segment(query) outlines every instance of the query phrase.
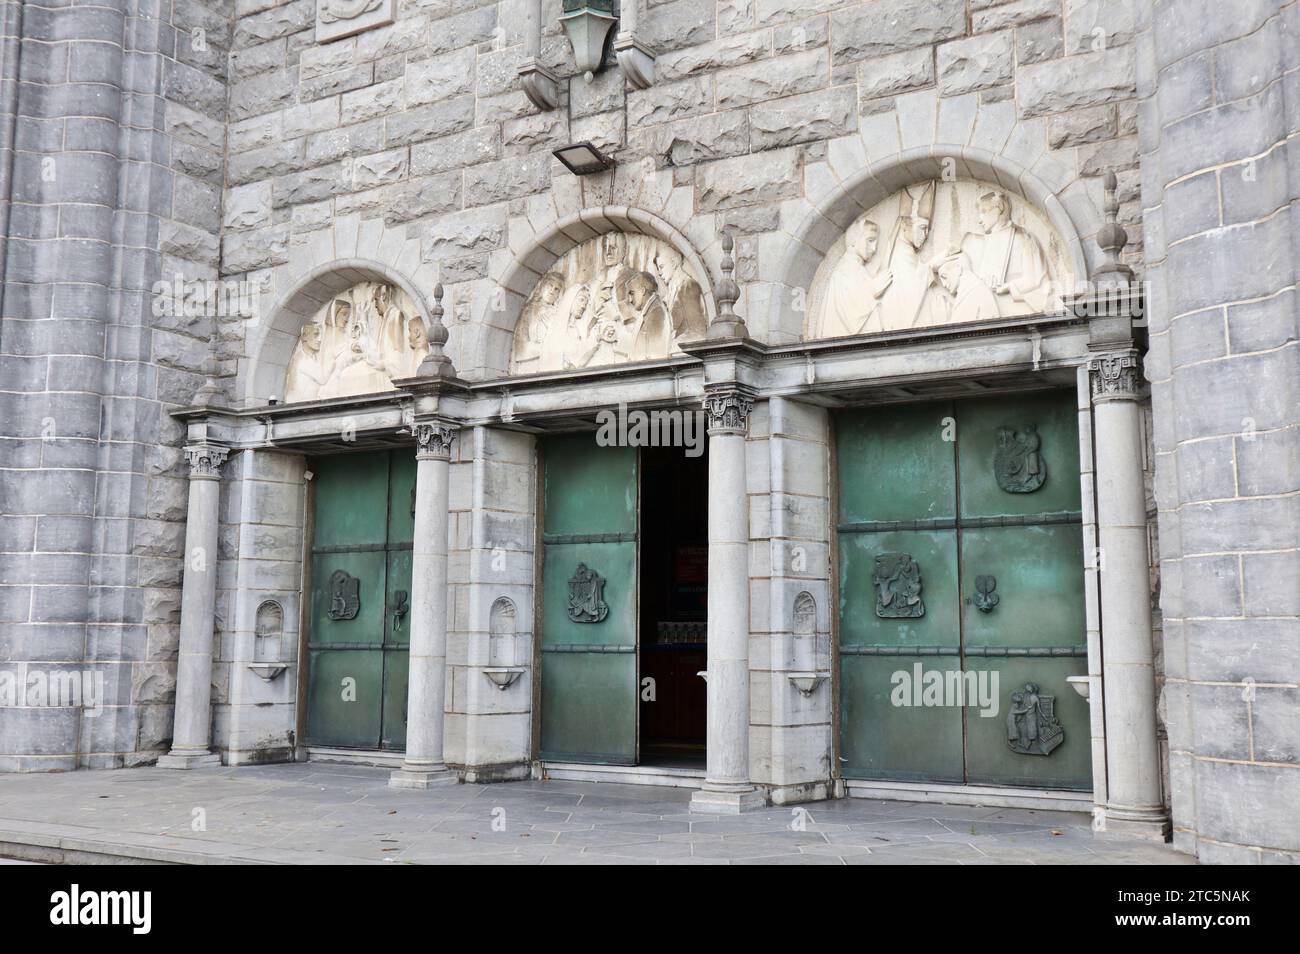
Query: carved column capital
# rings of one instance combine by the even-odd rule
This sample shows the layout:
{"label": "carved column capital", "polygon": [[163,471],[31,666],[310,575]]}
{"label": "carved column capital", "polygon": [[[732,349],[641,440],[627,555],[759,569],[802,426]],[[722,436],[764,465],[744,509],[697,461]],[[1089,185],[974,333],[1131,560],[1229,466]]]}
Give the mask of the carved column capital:
{"label": "carved column capital", "polygon": [[744,435],[747,427],[747,421],[753,407],[753,399],[747,392],[733,385],[706,389],[703,405],[708,417],[708,434],[735,434]]}
{"label": "carved column capital", "polygon": [[418,422],[414,424],[412,430],[417,442],[417,459],[450,460],[450,448],[457,429],[453,425],[440,421]]}
{"label": "carved column capital", "polygon": [[186,446],[185,453],[190,465],[190,479],[207,479],[216,480],[220,479],[220,468],[229,455],[229,449],[218,445],[206,443]]}
{"label": "carved column capital", "polygon": [[1140,362],[1136,352],[1127,351],[1100,355],[1090,360],[1088,364],[1090,375],[1092,401],[1096,403],[1113,400],[1136,400],[1141,392]]}

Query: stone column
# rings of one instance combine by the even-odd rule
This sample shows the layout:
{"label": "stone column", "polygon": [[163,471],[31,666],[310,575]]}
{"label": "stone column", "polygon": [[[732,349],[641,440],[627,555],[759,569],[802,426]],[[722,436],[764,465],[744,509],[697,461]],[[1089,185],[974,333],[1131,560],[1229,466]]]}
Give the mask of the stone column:
{"label": "stone column", "polygon": [[1108,780],[1105,831],[1163,840],[1169,834],[1169,819],[1163,804],[1156,720],[1156,696],[1152,634],[1142,439],[1139,403],[1139,363],[1135,351],[1100,355],[1089,363],[1092,392],[1096,466],[1097,522]]}
{"label": "stone column", "polygon": [[157,761],[159,767],[181,769],[220,764],[220,756],[210,751],[211,687],[216,588],[220,477],[220,468],[228,456],[228,448],[206,443],[187,447],[185,452],[190,462],[190,475],[173,740],[171,751]]}
{"label": "stone column", "polygon": [[705,785],[692,796],[691,811],[733,813],[764,805],[764,798],[749,780],[749,630],[748,509],[745,456],[746,424],[753,402],[739,387],[726,386],[708,389],[703,404],[708,415],[709,457],[707,688],[707,765]]}
{"label": "stone column", "polygon": [[456,429],[443,421],[417,422],[414,428],[417,441],[417,473],[412,571],[406,751],[402,767],[392,773],[389,785],[396,788],[423,789],[442,784],[454,784],[459,780],[444,764],[443,748],[448,612],[447,564],[448,560],[449,482],[450,448]]}

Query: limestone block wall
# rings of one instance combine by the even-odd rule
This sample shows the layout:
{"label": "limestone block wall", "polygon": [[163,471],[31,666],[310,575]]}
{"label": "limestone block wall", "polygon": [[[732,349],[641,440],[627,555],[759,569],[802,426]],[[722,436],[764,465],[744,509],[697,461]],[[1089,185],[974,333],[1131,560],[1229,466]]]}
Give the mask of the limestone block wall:
{"label": "limestone block wall", "polygon": [[[262,450],[246,450],[232,456],[225,468],[219,541],[216,640],[213,659],[213,744],[227,764],[291,760],[297,743],[297,714],[304,550],[308,500],[307,461],[302,456]],[[259,662],[283,664],[284,671],[267,680],[248,667]],[[259,647],[259,613],[269,601],[279,609],[279,632],[274,632],[275,610],[270,607],[260,614],[264,629]]]}
{"label": "limestone block wall", "polygon": [[1295,806],[1300,803],[1300,540],[1297,390],[1300,378],[1297,341],[1296,138],[1300,118],[1300,5],[1282,0],[1248,0],[1230,5],[1194,0],[1138,3],[1140,124],[1151,343],[1146,372],[1152,389],[1165,651],[1166,697],[1175,844],[1209,861],[1278,863],[1300,858]]}
{"label": "limestone block wall", "polygon": [[[747,444],[751,499],[751,636],[750,640],[752,779],[773,786],[773,799],[782,803],[829,795],[833,754],[831,647],[832,596],[830,544],[830,420],[826,410],[780,397],[761,404],[766,413],[754,415]],[[815,673],[825,676],[806,697],[790,678],[791,673]]]}
{"label": "limestone block wall", "polygon": [[[541,61],[561,79],[559,108],[543,112],[529,102],[515,75],[524,51],[522,0],[398,3],[395,23],[327,44],[315,43],[313,0],[240,2],[231,58],[230,154],[222,245],[222,272],[253,279],[273,303],[285,299],[309,271],[352,256],[376,258],[426,290],[439,278],[447,287],[448,353],[470,378],[503,375],[519,303],[548,259],[558,223],[592,208],[621,205],[653,214],[686,237],[711,270],[717,268],[720,228],[737,231],[741,308],[754,335],[775,341],[800,336],[802,299],[816,264],[865,201],[863,190],[907,174],[942,174],[927,158],[953,157],[955,175],[981,173],[1046,206],[1077,238],[1080,257],[1101,220],[1099,173],[1109,167],[1120,174],[1121,217],[1136,240],[1128,255],[1139,261],[1134,17],[1130,0],[833,0],[678,0],[648,5],[642,24],[658,54],[654,86],[631,90],[612,59],[587,83],[558,25],[559,0],[544,2]],[[575,178],[549,155],[551,148],[588,138],[619,161],[610,176]],[[266,329],[254,328],[226,346],[243,368],[254,358]],[[242,385],[233,389],[243,401],[266,400]]]}
{"label": "limestone block wall", "polygon": [[[465,769],[467,780],[481,781],[528,775],[532,728],[535,549],[537,484],[535,440],[531,435],[497,428],[475,427],[459,431],[451,479],[452,538],[449,574],[452,608],[448,646],[448,710],[446,718],[446,760]],[[507,688],[500,690],[484,671],[489,668],[523,670]]]}
{"label": "limestone block wall", "polygon": [[211,317],[155,310],[154,283],[180,274],[191,280],[217,276],[226,119],[226,67],[234,5],[224,0],[133,0],[75,5],[39,1],[5,5],[0,18],[0,238],[0,584],[0,666],[24,686],[34,673],[101,673],[106,687],[101,709],[92,715],[80,703],[0,706],[0,770],[46,770],[130,765],[154,759],[170,738],[186,494],[180,427],[166,415],[167,408],[190,402],[217,326]]}
{"label": "limestone block wall", "polygon": [[[1122,210],[1138,256],[1136,46],[1132,0],[679,0],[648,4],[642,25],[658,56],[654,86],[633,92],[612,62],[586,83],[558,26],[559,0],[544,2],[543,63],[561,78],[559,108],[541,112],[527,100],[514,74],[523,57],[522,0],[401,0],[395,23],[327,44],[314,42],[315,0],[133,0],[117,5],[8,5],[0,42],[20,81],[0,77],[0,145],[15,156],[8,189],[0,386],[0,560],[0,663],[16,666],[94,662],[112,672],[118,727],[86,738],[77,709],[0,707],[0,768],[54,768],[146,762],[166,746],[173,684],[186,491],[178,427],[164,411],[191,399],[210,349],[218,354],[221,385],[236,404],[261,404],[273,393],[251,374],[266,341],[296,333],[276,325],[277,310],[312,272],[362,257],[425,293],[443,281],[452,359],[472,379],[503,373],[518,303],[548,256],[540,251],[587,209],[618,205],[651,214],[682,236],[716,274],[721,228],[737,232],[741,307],[753,335],[777,342],[799,336],[802,297],[818,261],[869,197],[903,177],[937,174],[945,157],[1038,203],[1068,231],[1081,265],[1100,221],[1100,171],[1120,173]],[[253,316],[154,312],[153,283],[176,278],[245,280],[263,292]],[[613,176],[575,179],[547,154],[552,147],[589,138],[619,160]]]}

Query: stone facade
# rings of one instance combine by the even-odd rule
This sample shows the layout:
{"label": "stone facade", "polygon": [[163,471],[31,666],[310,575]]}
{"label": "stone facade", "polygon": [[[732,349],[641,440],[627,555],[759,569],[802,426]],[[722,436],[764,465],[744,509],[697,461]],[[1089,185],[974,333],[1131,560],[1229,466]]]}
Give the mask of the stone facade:
{"label": "stone facade", "polygon": [[0,767],[13,771],[130,765],[154,760],[171,736],[187,494],[183,426],[168,417],[167,410],[192,401],[214,342],[232,336],[232,328],[201,309],[155,308],[154,283],[178,274],[193,282],[218,276],[226,151],[228,62],[236,27],[228,3],[146,1],[85,6],[34,3],[6,4],[3,13],[3,122],[3,292],[0,340],[0,426],[4,435],[0,479],[3,657],[19,676],[91,665],[105,673],[105,711],[92,721],[74,707],[0,708]]}
{"label": "stone facade", "polygon": [[[299,623],[309,455],[329,444],[322,419],[272,412],[302,326],[332,295],[363,281],[394,284],[428,328],[447,327],[445,351],[466,391],[340,408],[327,427],[364,440],[410,442],[410,414],[464,399],[448,480],[445,760],[472,780],[526,775],[535,707],[531,674],[537,493],[533,436],[519,422],[544,409],[544,396],[506,384],[521,308],[556,257],[607,231],[649,235],[673,247],[703,281],[707,318],[725,317],[723,231],[733,234],[739,312],[750,337],[768,348],[800,348],[813,278],[854,219],[912,183],[968,179],[997,184],[1051,225],[1075,277],[1099,272],[1107,218],[1102,173],[1113,171],[1122,263],[1147,280],[1150,469],[1153,627],[1176,843],[1210,860],[1295,859],[1300,658],[1295,652],[1297,580],[1294,168],[1286,150],[1297,129],[1297,3],[1268,0],[1229,5],[1193,0],[640,0],[635,40],[654,54],[653,82],[641,89],[612,46],[590,81],[579,73],[554,0],[540,2],[540,37],[530,36],[533,0],[393,0],[366,11],[354,34],[315,0],[126,0],[98,5],[6,4],[0,40],[0,164],[4,285],[0,316],[0,665],[17,673],[89,667],[106,672],[105,710],[92,718],[78,706],[0,706],[0,769],[18,771],[127,766],[157,760],[173,740],[189,483],[184,443],[210,439],[234,446],[222,469],[212,662],[212,744],[231,764],[299,755]],[[757,401],[744,445],[749,526],[749,778],[780,802],[826,794],[834,780],[831,687],[803,694],[793,678],[832,669],[830,424],[826,408],[777,394]],[[890,357],[853,366],[853,375],[951,374],[984,361],[1078,375],[1088,442],[1087,354],[1134,347],[1102,322],[1085,341],[1071,331],[993,342],[929,364]],[[709,372],[679,354],[679,368],[655,377],[633,372],[590,387],[604,401],[699,401]],[[491,681],[491,607],[511,599],[521,679],[503,691]],[[765,358],[787,396],[835,371],[833,353]],[[550,151],[585,139],[617,160],[611,173],[571,176]],[[284,611],[278,659],[257,658],[257,610],[271,599]],[[1105,805],[1107,731],[1094,707],[1094,798]],[[519,77],[533,64],[554,80],[554,108],[541,108]],[[1089,642],[1099,649],[1103,629],[1092,570]],[[187,284],[212,280],[206,307],[184,308]],[[197,392],[222,420],[186,411]],[[274,678],[250,663],[285,664]]]}
{"label": "stone facade", "polygon": [[1300,799],[1296,618],[1300,609],[1297,422],[1298,381],[1295,212],[1298,189],[1294,139],[1299,124],[1300,8],[1295,3],[1249,2],[1227,8],[1211,3],[1137,4],[1142,188],[1151,333],[1146,369],[1152,389],[1166,689],[1175,844],[1210,861],[1265,864],[1295,858],[1296,838],[1284,816]]}

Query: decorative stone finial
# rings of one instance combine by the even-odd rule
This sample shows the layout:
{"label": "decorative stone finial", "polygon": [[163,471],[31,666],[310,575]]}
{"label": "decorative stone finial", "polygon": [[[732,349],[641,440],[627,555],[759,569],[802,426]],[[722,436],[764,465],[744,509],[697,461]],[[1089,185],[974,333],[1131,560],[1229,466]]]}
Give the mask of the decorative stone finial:
{"label": "decorative stone finial", "polygon": [[439,282],[435,286],[433,292],[433,304],[430,310],[430,325],[428,329],[428,336],[430,351],[418,368],[418,377],[432,377],[442,379],[453,379],[457,377],[457,372],[450,358],[444,354],[443,349],[449,337],[449,333],[442,321],[444,310],[442,303],[444,292],[444,286]]}
{"label": "decorative stone finial", "polygon": [[196,392],[193,399],[193,406],[198,407],[208,407],[220,404],[223,396],[221,388],[217,380],[217,362],[214,356],[210,355],[203,361],[203,372],[205,376],[205,382]]}
{"label": "decorative stone finial", "polygon": [[743,319],[735,313],[734,306],[740,296],[739,288],[733,277],[735,262],[732,256],[734,241],[729,231],[725,230],[722,233],[722,247],[723,255],[720,265],[721,277],[715,297],[717,304],[717,314],[709,326],[706,336],[711,339],[747,337],[748,330]]}
{"label": "decorative stone finial", "polygon": [[1117,222],[1119,203],[1116,196],[1117,178],[1113,171],[1107,171],[1103,178],[1105,194],[1104,203],[1105,224],[1098,231],[1096,241],[1103,254],[1103,260],[1091,276],[1093,284],[1104,289],[1126,286],[1132,282],[1133,274],[1132,269],[1119,261],[1119,257],[1128,241],[1127,231]]}

